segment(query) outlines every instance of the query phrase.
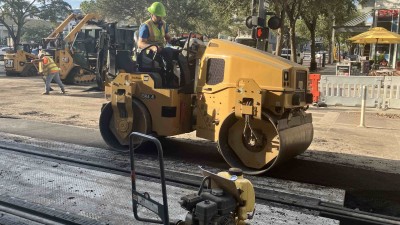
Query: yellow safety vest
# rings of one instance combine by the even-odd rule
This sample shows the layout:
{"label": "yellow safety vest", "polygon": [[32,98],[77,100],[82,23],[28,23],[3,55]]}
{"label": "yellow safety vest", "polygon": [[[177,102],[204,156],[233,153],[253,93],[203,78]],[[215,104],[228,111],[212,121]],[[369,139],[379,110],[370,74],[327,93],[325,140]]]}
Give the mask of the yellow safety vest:
{"label": "yellow safety vest", "polygon": [[166,27],[164,20],[161,29],[159,29],[157,24],[156,24],[150,19],[143,24],[145,24],[148,26],[149,32],[148,44],[156,45],[162,47],[164,47],[166,43],[165,40],[165,33]]}
{"label": "yellow safety vest", "polygon": [[48,60],[48,63],[46,64],[43,63],[43,74],[46,75],[50,74],[51,72],[55,72],[60,70],[60,69],[56,64],[52,58],[47,56],[43,56]]}

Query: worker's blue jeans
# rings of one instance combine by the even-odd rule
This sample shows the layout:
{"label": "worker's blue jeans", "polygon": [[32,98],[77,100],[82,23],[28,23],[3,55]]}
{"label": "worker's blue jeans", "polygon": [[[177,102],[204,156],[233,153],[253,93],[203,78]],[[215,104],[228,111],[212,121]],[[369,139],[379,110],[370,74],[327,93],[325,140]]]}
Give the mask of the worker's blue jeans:
{"label": "worker's blue jeans", "polygon": [[48,93],[50,92],[50,84],[53,79],[55,80],[55,81],[61,89],[62,92],[65,92],[65,89],[63,84],[60,78],[59,72],[54,72],[56,73],[51,73],[46,76],[45,85],[45,92]]}

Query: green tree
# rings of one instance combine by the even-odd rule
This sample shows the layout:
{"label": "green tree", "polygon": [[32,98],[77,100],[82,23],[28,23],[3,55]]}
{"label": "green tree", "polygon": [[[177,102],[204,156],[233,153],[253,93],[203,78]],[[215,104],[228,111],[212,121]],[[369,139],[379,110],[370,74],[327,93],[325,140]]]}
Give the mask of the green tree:
{"label": "green tree", "polygon": [[296,23],[300,16],[300,12],[302,7],[303,0],[288,0],[286,5],[285,10],[289,24],[290,41],[291,51],[291,59],[293,62],[297,62],[296,45]]}
{"label": "green tree", "polygon": [[287,0],[272,0],[272,5],[271,7],[275,13],[281,20],[281,26],[275,31],[276,37],[277,38],[276,45],[275,54],[279,56],[281,54],[283,43],[283,37],[285,26],[286,15],[285,10],[287,4]]}
{"label": "green tree", "polygon": [[[349,18],[345,15],[355,14],[355,1],[351,0],[332,0],[325,2],[321,2],[321,0],[303,0],[304,2],[303,6],[301,9],[301,17],[310,33],[311,45],[311,61],[310,70],[315,71],[317,67],[317,64],[315,60],[315,42],[317,27],[320,21],[327,20],[327,24],[325,29],[329,29],[330,33],[332,31],[331,27],[333,26],[333,21],[337,18],[340,23],[339,17],[340,19]],[[329,43],[331,41],[328,39]],[[329,34],[326,35],[329,37]]]}
{"label": "green tree", "polygon": [[[220,17],[225,18],[226,13],[219,13],[218,11],[220,7],[215,8],[216,3],[212,1],[208,0],[159,0],[165,5],[167,12],[166,20],[169,24],[170,32],[178,34],[184,32],[194,31],[213,36],[224,30],[229,30],[227,24],[229,23]],[[87,0],[81,3],[81,7],[85,13],[91,12],[95,12],[103,16],[110,21],[127,21],[136,24],[141,24],[150,17],[147,9],[153,1],[147,0],[116,0],[112,1],[106,0]]]}
{"label": "green tree", "polygon": [[109,20],[118,21],[130,21],[136,24],[140,24],[145,17],[147,11],[147,7],[151,5],[151,1],[147,0],[112,0],[114,1],[106,0],[95,0],[96,4],[93,8],[97,9],[99,14],[103,16]]}
{"label": "green tree", "polygon": [[99,10],[97,6],[96,0],[88,0],[81,2],[80,7],[81,11],[86,14],[93,13],[99,14]]}
{"label": "green tree", "polygon": [[38,20],[39,21],[29,21],[24,28],[23,34],[21,38],[22,43],[23,42],[28,42],[28,43],[32,42],[36,43],[40,43],[42,39],[52,32],[53,29],[52,24],[46,21],[42,21]]}
{"label": "green tree", "polygon": [[20,42],[24,26],[27,22],[28,18],[36,16],[40,18],[52,21],[55,21],[59,16],[63,16],[71,10],[71,6],[61,0],[0,0],[0,23],[4,25],[7,29],[14,43],[14,50]]}
{"label": "green tree", "polygon": [[206,18],[212,16],[209,10],[203,5],[205,1],[199,0],[188,0],[184,1],[176,0],[173,1],[169,0],[167,1],[162,1],[166,7],[167,13],[167,21],[169,22],[170,26],[169,26],[171,30],[178,34],[190,31],[198,31],[198,23],[205,23],[201,20],[210,21]]}

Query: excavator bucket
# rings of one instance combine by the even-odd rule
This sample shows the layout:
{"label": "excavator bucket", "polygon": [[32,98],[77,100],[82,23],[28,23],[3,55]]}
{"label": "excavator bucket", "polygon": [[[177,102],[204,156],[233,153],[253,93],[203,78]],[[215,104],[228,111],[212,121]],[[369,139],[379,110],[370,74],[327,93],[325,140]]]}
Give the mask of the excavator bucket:
{"label": "excavator bucket", "polygon": [[[240,168],[247,174],[255,175],[264,173],[273,168],[277,165],[290,159],[302,153],[308,148],[312,141],[313,137],[313,128],[311,114],[301,114],[294,116],[289,120],[285,119],[274,121],[267,113],[263,112],[262,120],[254,119],[247,120],[239,117],[239,119],[232,114],[223,122],[219,135],[218,146],[219,151],[226,161],[230,166]],[[250,127],[251,131],[247,131]]]}

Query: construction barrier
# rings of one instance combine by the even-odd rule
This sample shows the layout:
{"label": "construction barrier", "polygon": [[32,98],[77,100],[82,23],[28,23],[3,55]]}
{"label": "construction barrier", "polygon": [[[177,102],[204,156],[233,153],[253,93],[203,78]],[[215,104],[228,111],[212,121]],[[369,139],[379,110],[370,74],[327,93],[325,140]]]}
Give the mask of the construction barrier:
{"label": "construction barrier", "polygon": [[393,108],[400,109],[400,77],[396,76],[387,76],[384,78],[383,85],[384,83],[383,92],[383,103],[382,108]]}
{"label": "construction barrier", "polygon": [[313,103],[318,103],[319,101],[320,94],[319,87],[318,87],[321,76],[320,74],[309,74],[310,86],[310,90],[313,96]]}
{"label": "construction barrier", "polygon": [[387,108],[400,108],[400,77],[382,76],[332,76],[322,76],[319,85],[320,96],[319,101],[323,102],[327,105],[357,106],[361,106],[362,88],[364,84],[367,88],[367,92],[366,107]]}

